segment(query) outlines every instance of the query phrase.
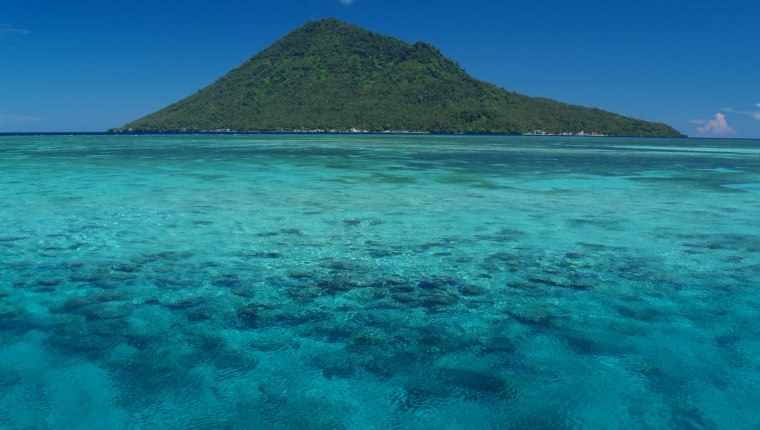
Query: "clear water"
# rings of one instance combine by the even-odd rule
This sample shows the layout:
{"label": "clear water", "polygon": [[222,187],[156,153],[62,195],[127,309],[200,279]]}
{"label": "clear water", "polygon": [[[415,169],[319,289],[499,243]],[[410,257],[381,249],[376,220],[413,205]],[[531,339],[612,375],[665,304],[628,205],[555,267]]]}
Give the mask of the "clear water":
{"label": "clear water", "polygon": [[0,136],[0,427],[5,429],[484,428],[760,428],[760,141],[527,137],[305,135],[187,136]]}

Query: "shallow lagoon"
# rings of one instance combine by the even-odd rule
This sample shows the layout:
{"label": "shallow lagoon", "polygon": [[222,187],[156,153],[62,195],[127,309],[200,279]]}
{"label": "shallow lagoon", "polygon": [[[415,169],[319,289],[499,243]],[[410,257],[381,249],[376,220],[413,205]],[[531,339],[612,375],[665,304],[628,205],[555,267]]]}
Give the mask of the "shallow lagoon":
{"label": "shallow lagoon", "polygon": [[760,141],[732,140],[360,135],[205,135],[107,136],[0,136],[0,427],[13,429],[296,428],[760,428],[760,195]]}

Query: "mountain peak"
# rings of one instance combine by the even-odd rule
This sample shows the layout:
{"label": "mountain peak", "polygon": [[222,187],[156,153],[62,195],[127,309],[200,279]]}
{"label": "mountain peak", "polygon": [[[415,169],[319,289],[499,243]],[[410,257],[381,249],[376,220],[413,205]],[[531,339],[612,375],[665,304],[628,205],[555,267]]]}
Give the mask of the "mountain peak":
{"label": "mountain peak", "polygon": [[356,26],[345,22],[333,17],[325,17],[325,18],[309,21],[302,26],[301,29],[310,28],[337,27],[353,27],[360,28]]}
{"label": "mountain peak", "polygon": [[298,35],[304,33],[308,34],[331,35],[347,35],[364,33],[369,35],[371,32],[360,27],[331,17],[310,21],[288,33],[283,39],[294,35]]}
{"label": "mountain peak", "polygon": [[425,42],[418,42],[413,45],[393,37],[380,35],[334,18],[325,18],[309,22],[289,33],[209,86],[178,102],[126,125],[123,129],[141,131],[233,130],[246,131],[362,130],[383,131],[502,133],[524,133],[539,130],[550,133],[592,132],[611,135],[678,135],[677,131],[663,124],[655,124],[611,113],[513,93],[471,77],[454,62],[443,56],[437,48]]}

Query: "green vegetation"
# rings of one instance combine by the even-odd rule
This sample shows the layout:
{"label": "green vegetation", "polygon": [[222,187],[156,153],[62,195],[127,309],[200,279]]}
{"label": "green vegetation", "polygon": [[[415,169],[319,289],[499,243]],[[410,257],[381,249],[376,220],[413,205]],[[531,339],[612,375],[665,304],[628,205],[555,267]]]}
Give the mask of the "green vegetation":
{"label": "green vegetation", "polygon": [[508,91],[475,79],[429,44],[419,42],[412,45],[394,38],[376,34],[334,19],[312,21],[290,33],[196,94],[124,126],[118,131],[189,131],[212,130],[263,131],[347,130],[485,133],[526,133],[541,130],[548,133],[578,132],[582,131],[613,135],[652,136],[676,136],[681,134],[667,125],[637,120],[601,110],[569,105],[548,99],[530,97]]}

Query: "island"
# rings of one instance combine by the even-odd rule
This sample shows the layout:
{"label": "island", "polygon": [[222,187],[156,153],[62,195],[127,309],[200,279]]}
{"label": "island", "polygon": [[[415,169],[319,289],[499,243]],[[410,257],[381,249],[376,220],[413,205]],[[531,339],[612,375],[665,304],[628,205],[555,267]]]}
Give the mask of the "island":
{"label": "island", "polygon": [[395,38],[378,34],[332,18],[309,22],[286,35],[213,83],[184,99],[111,131],[122,132],[194,132],[203,131],[252,132],[369,132],[603,135],[610,136],[681,136],[678,131],[665,124],[636,119],[610,112],[512,92],[470,76],[465,70],[430,44],[422,42],[411,44]]}

